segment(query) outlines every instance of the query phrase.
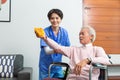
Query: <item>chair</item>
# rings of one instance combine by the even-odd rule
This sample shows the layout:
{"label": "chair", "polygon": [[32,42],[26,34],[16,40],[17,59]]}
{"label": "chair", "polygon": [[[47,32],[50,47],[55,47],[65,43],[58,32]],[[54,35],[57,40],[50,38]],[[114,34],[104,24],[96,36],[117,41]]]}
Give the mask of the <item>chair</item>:
{"label": "chair", "polygon": [[107,65],[105,65],[98,63],[93,63],[91,67],[90,66],[89,75],[89,80],[92,80],[92,74],[91,74],[93,69],[96,68],[100,69],[100,73],[99,78],[98,80],[108,80],[107,75],[108,77],[108,72]]}
{"label": "chair", "polygon": [[13,73],[13,77],[9,78],[4,77],[0,77],[0,80],[32,80],[32,68],[30,67],[25,67],[23,66],[24,58],[22,54],[0,54],[0,57],[11,56],[15,56],[15,57],[13,65],[14,66]]}
{"label": "chair", "polygon": [[[66,80],[67,76],[67,75],[69,72],[69,65],[66,63],[60,62],[57,62],[50,64],[49,68],[49,72],[47,73],[49,73],[48,78],[43,79],[45,80]],[[108,69],[107,65],[105,65],[98,63],[92,63],[92,64],[89,71],[89,80],[92,80],[92,74],[91,74],[93,69],[96,68],[100,69],[100,74],[98,80],[108,80]],[[50,70],[52,66],[55,66],[53,65],[57,66],[66,67],[65,72],[65,74],[63,78],[50,78]],[[111,56],[107,55],[110,60],[111,58]],[[112,64],[111,60],[108,61]]]}
{"label": "chair", "polygon": [[[66,80],[67,76],[67,75],[69,72],[69,65],[66,63],[58,62],[60,63],[52,63],[49,67],[49,74],[48,78],[43,79],[45,80]],[[98,63],[96,63],[92,64],[92,66],[90,67],[89,76],[89,80],[93,80],[91,79],[92,73],[91,75],[93,68],[99,68],[100,70],[100,75],[98,80],[108,80],[107,77],[108,73],[107,72],[107,65],[103,65]],[[63,78],[50,78],[50,68],[55,65],[56,66],[66,67],[65,72],[65,74]]]}
{"label": "chair", "polygon": [[[100,71],[99,80],[108,80],[108,65],[104,65],[99,63],[93,63],[91,67],[90,66],[89,76],[89,80],[93,80],[91,79],[92,73],[91,75],[93,68],[97,68],[101,70]],[[111,56],[109,55],[107,55],[109,59],[111,59]],[[112,64],[112,61],[110,60],[108,61]]]}

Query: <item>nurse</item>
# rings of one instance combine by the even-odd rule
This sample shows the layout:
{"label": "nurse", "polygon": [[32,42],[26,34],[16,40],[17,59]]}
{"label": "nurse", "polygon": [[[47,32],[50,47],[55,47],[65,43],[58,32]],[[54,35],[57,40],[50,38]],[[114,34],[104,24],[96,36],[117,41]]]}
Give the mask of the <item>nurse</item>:
{"label": "nurse", "polygon": [[[48,13],[48,15],[47,16],[51,24],[51,25],[47,27],[44,29],[46,36],[47,36],[59,44],[63,46],[70,46],[70,43],[68,34],[67,30],[60,26],[59,26],[63,18],[63,14],[61,10],[57,9],[51,9]],[[43,80],[43,79],[48,77],[48,71],[49,65],[53,62],[61,62],[62,58],[62,54],[60,54],[54,53],[53,49],[50,48],[46,43],[47,42],[43,42],[45,41],[41,39],[40,42],[40,46],[41,50],[40,52],[39,67],[39,80]],[[52,67],[51,74],[50,76],[53,78],[58,77],[63,77],[63,75],[62,68],[55,66],[56,67]],[[53,53],[55,54],[52,54]]]}

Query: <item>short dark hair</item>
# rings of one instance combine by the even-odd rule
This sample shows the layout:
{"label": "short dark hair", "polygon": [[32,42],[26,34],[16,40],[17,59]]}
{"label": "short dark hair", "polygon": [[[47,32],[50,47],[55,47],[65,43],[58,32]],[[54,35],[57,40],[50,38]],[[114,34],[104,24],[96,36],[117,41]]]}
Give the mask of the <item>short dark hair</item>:
{"label": "short dark hair", "polygon": [[50,19],[52,14],[55,13],[62,19],[63,19],[63,14],[61,10],[59,9],[51,9],[48,13],[47,18],[48,16],[49,21]]}

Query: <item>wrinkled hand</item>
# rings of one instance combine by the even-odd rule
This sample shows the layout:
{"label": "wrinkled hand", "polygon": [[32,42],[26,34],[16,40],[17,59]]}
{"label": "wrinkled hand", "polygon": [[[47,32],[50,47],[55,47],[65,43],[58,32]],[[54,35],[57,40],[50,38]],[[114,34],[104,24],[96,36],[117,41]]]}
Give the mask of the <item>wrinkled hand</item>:
{"label": "wrinkled hand", "polygon": [[83,60],[77,64],[76,65],[74,69],[74,73],[77,75],[80,75],[81,71],[81,69],[85,66],[87,66],[85,65],[89,62],[87,61],[89,60],[85,59]]}

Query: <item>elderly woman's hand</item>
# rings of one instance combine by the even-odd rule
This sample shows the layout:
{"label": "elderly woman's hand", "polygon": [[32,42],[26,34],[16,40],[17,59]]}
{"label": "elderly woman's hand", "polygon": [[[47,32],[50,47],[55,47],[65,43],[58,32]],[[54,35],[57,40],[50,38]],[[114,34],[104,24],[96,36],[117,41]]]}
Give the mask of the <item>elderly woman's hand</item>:
{"label": "elderly woman's hand", "polygon": [[87,66],[85,65],[89,63],[88,59],[85,59],[83,60],[77,64],[76,65],[74,69],[74,73],[77,75],[80,75],[81,71],[81,69],[85,66]]}

